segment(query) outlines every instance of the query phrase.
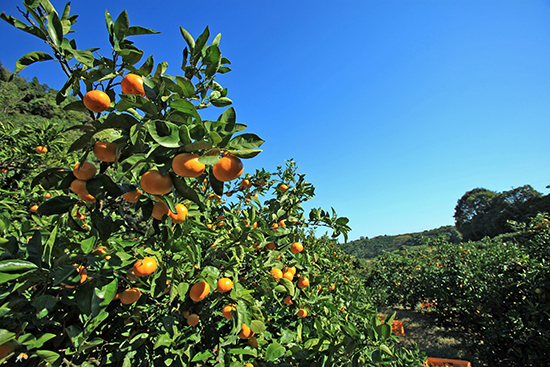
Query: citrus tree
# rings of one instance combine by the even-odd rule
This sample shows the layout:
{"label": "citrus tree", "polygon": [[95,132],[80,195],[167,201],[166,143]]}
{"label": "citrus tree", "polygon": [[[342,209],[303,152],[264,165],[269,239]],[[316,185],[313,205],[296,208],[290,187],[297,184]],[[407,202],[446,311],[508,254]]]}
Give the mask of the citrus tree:
{"label": "citrus tree", "polygon": [[[369,365],[422,366],[424,359],[417,350],[395,349],[396,336],[391,334],[391,320],[381,323],[356,278],[351,261],[328,236],[317,239],[313,234],[318,226],[328,227],[332,237],[347,236],[347,219],[317,208],[306,215],[301,205],[313,197],[314,189],[291,160],[273,173],[262,170],[245,174],[243,161],[259,154],[263,140],[238,121],[226,88],[219,85],[218,76],[230,71],[230,61],[221,55],[219,34],[211,41],[208,27],[195,39],[185,29],[179,28],[186,42],[180,76],[169,76],[165,61],[156,65],[151,55],[142,62],[143,53],[131,40],[133,36],[158,33],[140,26],[131,26],[125,10],[114,21],[108,11],[105,18],[112,54],[107,58],[96,53],[97,49],[79,50],[69,35],[77,17],[70,14],[70,3],[59,13],[48,0],[24,1],[23,21],[3,13],[0,17],[14,26],[45,41],[52,51],[28,53],[17,62],[16,72],[37,61],[56,60],[68,76],[56,99],[61,104],[71,95],[79,98],[63,106],[66,110],[85,111],[91,119],[65,129],[80,134],[67,149],[67,154],[78,154],[69,167],[62,162],[34,174],[30,186],[38,192],[46,190],[52,195],[24,216],[14,217],[4,211],[1,221],[3,255],[0,261],[1,306],[0,333],[0,360],[35,366],[53,365],[88,366],[200,366]],[[199,112],[204,108],[225,108],[215,121],[204,120]]]}

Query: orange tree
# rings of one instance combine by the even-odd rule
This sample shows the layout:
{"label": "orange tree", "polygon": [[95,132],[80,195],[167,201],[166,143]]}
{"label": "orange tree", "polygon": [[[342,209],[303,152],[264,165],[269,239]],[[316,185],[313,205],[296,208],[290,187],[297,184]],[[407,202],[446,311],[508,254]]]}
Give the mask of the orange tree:
{"label": "orange tree", "polygon": [[229,107],[214,121],[202,120],[199,110],[209,107],[228,107],[232,102],[215,78],[229,71],[229,61],[221,55],[219,34],[210,44],[208,27],[196,40],[181,27],[185,43],[181,76],[166,75],[167,63],[154,64],[152,55],[137,67],[144,54],[129,38],[157,32],[130,24],[125,10],[114,21],[106,11],[108,35],[113,51],[110,58],[94,55],[96,49],[80,50],[67,36],[76,20],[68,3],[60,13],[47,0],[24,1],[23,21],[3,13],[0,17],[14,26],[47,42],[53,53],[31,52],[17,62],[16,72],[36,61],[57,60],[69,78],[56,96],[59,104],[71,95],[79,98],[63,107],[68,110],[87,111],[92,121],[68,128],[82,133],[66,150],[79,156],[68,168],[62,162],[33,176],[31,186],[37,190],[49,190],[54,196],[41,202],[36,212],[15,218],[4,212],[0,218],[2,257],[0,261],[1,308],[0,333],[0,360],[21,361],[21,365],[120,366],[202,366],[361,365],[422,366],[425,359],[417,351],[394,348],[397,337],[391,334],[391,326],[380,322],[373,307],[368,304],[349,263],[350,259],[327,237],[318,239],[311,233],[320,225],[331,228],[333,237],[348,236],[347,219],[315,208],[306,216],[301,205],[313,197],[314,188],[291,161],[273,173],[263,170],[245,175],[242,160],[257,156],[264,141],[253,133],[243,133],[247,126],[237,122],[235,109]]}

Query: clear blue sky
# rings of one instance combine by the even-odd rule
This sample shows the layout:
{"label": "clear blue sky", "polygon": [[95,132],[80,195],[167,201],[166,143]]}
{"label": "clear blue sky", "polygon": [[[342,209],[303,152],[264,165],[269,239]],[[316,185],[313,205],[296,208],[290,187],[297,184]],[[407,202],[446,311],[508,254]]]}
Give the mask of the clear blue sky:
{"label": "clear blue sky", "polygon": [[[110,54],[104,18],[105,9],[115,18],[124,9],[128,10],[131,25],[139,25],[161,31],[159,35],[134,37],[137,47],[154,56],[156,62],[168,61],[170,75],[178,75],[184,43],[178,26],[185,28],[196,38],[208,24],[213,36],[222,32],[221,48],[223,55],[232,61],[233,72],[219,77],[219,82],[229,90],[239,121],[266,140],[263,154],[246,162],[245,171],[252,172],[260,166],[272,171],[287,159],[294,158],[307,179],[316,186],[316,197],[307,207],[334,208],[339,215],[350,217],[351,239],[420,231],[454,223],[453,215],[456,202],[466,191],[479,187],[500,191],[527,184],[546,194],[550,183],[550,5],[548,1],[418,0],[296,1],[161,1],[89,1],[74,0],[71,13],[80,15],[73,36],[80,48],[101,47],[100,54]],[[47,51],[45,44],[1,21],[0,61],[12,71],[18,58],[30,51]],[[62,87],[65,78],[54,61],[29,66],[21,75],[28,77],[38,76],[40,82],[55,88]],[[1,10],[16,16],[21,1],[3,0]],[[66,2],[51,1],[61,11]]]}

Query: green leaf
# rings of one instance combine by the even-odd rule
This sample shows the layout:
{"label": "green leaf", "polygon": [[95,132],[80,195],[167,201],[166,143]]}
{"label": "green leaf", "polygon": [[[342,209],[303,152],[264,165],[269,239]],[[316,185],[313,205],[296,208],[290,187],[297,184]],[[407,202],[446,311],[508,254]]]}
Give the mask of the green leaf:
{"label": "green leaf", "polygon": [[48,313],[50,311],[55,307],[58,301],[54,296],[50,295],[41,295],[33,300],[32,304],[36,311],[36,315],[38,319],[44,318]]}
{"label": "green leaf", "polygon": [[283,286],[290,296],[294,296],[295,292],[295,289],[293,283],[289,280],[285,278],[281,278],[280,280],[280,284]]}
{"label": "green leaf", "polygon": [[193,84],[190,80],[185,77],[179,76],[177,76],[176,79],[177,84],[180,86],[183,92],[183,96],[187,98],[189,98],[193,96],[195,92],[195,89]]}
{"label": "green leaf", "polygon": [[143,73],[143,75],[148,75],[150,74],[154,67],[154,59],[152,55],[151,54],[140,68],[139,71]]}
{"label": "green leaf", "polygon": [[173,341],[167,333],[162,333],[164,334],[161,334],[156,338],[155,343],[153,347],[153,349],[156,349],[161,346],[168,347],[173,343]]}
{"label": "green leaf", "polygon": [[69,51],[76,59],[78,61],[83,64],[87,67],[89,68],[93,68],[95,59],[91,51],[87,50],[69,50]]}
{"label": "green leaf", "polygon": [[266,331],[266,327],[264,323],[262,321],[258,320],[253,320],[251,323],[250,328],[254,333],[258,334],[263,332]]}
{"label": "green leaf", "polygon": [[392,351],[385,345],[383,344],[381,345],[380,346],[380,350],[387,354],[391,356],[393,356],[393,355]]}
{"label": "green leaf", "polygon": [[109,35],[109,40],[112,46],[116,45],[115,44],[114,31],[114,24],[111,16],[109,12],[106,9],[105,13],[106,25]]}
{"label": "green leaf", "polygon": [[192,52],[195,46],[195,42],[193,38],[187,30],[180,26],[180,31],[184,39],[188,45],[189,47],[191,52]]}
{"label": "green leaf", "polygon": [[16,334],[12,332],[5,329],[0,329],[0,345],[1,345],[11,340],[15,339]]}
{"label": "green leaf", "polygon": [[42,215],[46,215],[61,214],[69,212],[71,209],[78,201],[77,199],[67,196],[57,196],[41,204],[37,210],[37,214]]}
{"label": "green leaf", "polygon": [[220,74],[224,74],[231,71],[232,70],[231,68],[226,66],[223,66],[219,68],[217,72]]}
{"label": "green leaf", "polygon": [[37,269],[38,267],[37,265],[29,261],[23,260],[19,260],[13,259],[15,260],[4,260],[0,261],[0,272],[6,273],[7,272],[13,272],[22,273],[31,270]]}
{"label": "green leaf", "polygon": [[95,131],[91,131],[93,132],[87,132],[81,136],[75,141],[71,145],[68,150],[68,153],[75,151],[80,150],[88,146],[93,137],[95,133]]}
{"label": "green leaf", "polygon": [[155,34],[159,34],[160,32],[147,28],[146,28],[139,26],[132,26],[130,27],[129,27],[127,32],[126,35],[127,37],[135,35],[140,35]]}
{"label": "green leaf", "polygon": [[179,126],[170,122],[166,121],[159,120],[155,120],[148,123],[148,131],[151,136],[156,142],[162,146],[169,148],[179,148],[183,145],[180,139],[179,132]]}
{"label": "green leaf", "polygon": [[214,356],[210,351],[206,351],[204,352],[200,352],[195,355],[191,361],[192,362],[200,361],[205,360]]}
{"label": "green leaf", "polygon": [[227,149],[227,151],[237,157],[247,159],[255,157],[257,155],[263,151],[264,150],[258,149],[251,149],[235,150]]}
{"label": "green leaf", "polygon": [[75,111],[86,112],[87,110],[82,100],[78,100],[73,102],[72,102],[63,107],[63,110],[68,111]]}
{"label": "green leaf", "polygon": [[203,204],[200,200],[200,197],[194,189],[187,185],[185,179],[178,177],[172,177],[172,181],[177,193],[182,197],[191,200],[202,208],[203,208]]}
{"label": "green leaf", "polygon": [[205,57],[204,55],[203,61],[207,66],[206,73],[205,71],[206,76],[210,77],[214,75],[217,71],[220,65],[221,61],[221,51],[217,45],[210,45],[206,50]]}
{"label": "green leaf", "polygon": [[38,350],[34,352],[38,357],[44,360],[54,366],[56,366],[57,362],[61,360],[61,356],[57,353],[47,350]]}
{"label": "green leaf", "polygon": [[267,361],[274,361],[284,355],[286,350],[283,346],[275,342],[270,344],[267,348],[266,353],[266,357],[265,357]]}
{"label": "green leaf", "polygon": [[223,107],[228,106],[232,104],[232,100],[226,97],[222,97],[215,99],[211,100],[212,105],[213,105],[216,107]]}
{"label": "green leaf", "polygon": [[249,149],[254,149],[260,147],[265,141],[259,137],[255,134],[251,133],[245,133],[235,137],[231,139],[227,146],[228,149],[234,149],[238,150]]}
{"label": "green leaf", "polygon": [[54,243],[55,243],[57,236],[58,229],[58,225],[57,224],[51,232],[45,244],[44,243],[43,254],[43,259],[50,268],[51,265],[51,255]]}
{"label": "green leaf", "polygon": [[194,47],[194,50],[192,50],[193,58],[193,64],[196,65],[198,61],[203,55],[203,49],[206,45],[206,43],[210,35],[208,26],[206,26],[206,27],[202,34],[198,37]]}
{"label": "green leaf", "polygon": [[47,40],[47,35],[43,30],[38,27],[29,26],[16,18],[11,16],[7,16],[4,12],[0,13],[0,18],[15,27],[23,31],[33,35],[43,40]]}
{"label": "green leaf", "polygon": [[19,59],[16,63],[16,67],[14,72],[14,76],[26,67],[36,62],[46,61],[49,60],[53,60],[54,58],[48,54],[47,53],[36,51],[38,52],[32,52],[28,53]]}
{"label": "green leaf", "polygon": [[126,10],[123,10],[118,17],[114,24],[114,32],[115,36],[118,40],[122,40],[126,35],[129,30],[129,19]]}
{"label": "green leaf", "polygon": [[57,13],[53,12],[48,14],[47,19],[47,30],[49,35],[52,42],[55,46],[60,47],[63,40],[63,27]]}

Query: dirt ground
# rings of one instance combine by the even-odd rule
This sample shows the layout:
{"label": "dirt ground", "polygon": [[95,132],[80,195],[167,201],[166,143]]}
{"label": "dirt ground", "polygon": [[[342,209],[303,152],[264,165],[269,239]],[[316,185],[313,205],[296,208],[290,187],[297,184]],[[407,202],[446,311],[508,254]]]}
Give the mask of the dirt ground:
{"label": "dirt ground", "polygon": [[400,337],[402,346],[406,346],[413,342],[417,344],[420,350],[430,357],[464,360],[471,362],[471,367],[481,367],[482,365],[475,356],[468,354],[466,347],[467,340],[462,333],[445,328],[436,326],[433,321],[428,315],[401,308],[389,308],[380,310],[382,314],[390,316],[395,312],[397,312],[395,319],[403,321],[405,331],[405,335]]}

